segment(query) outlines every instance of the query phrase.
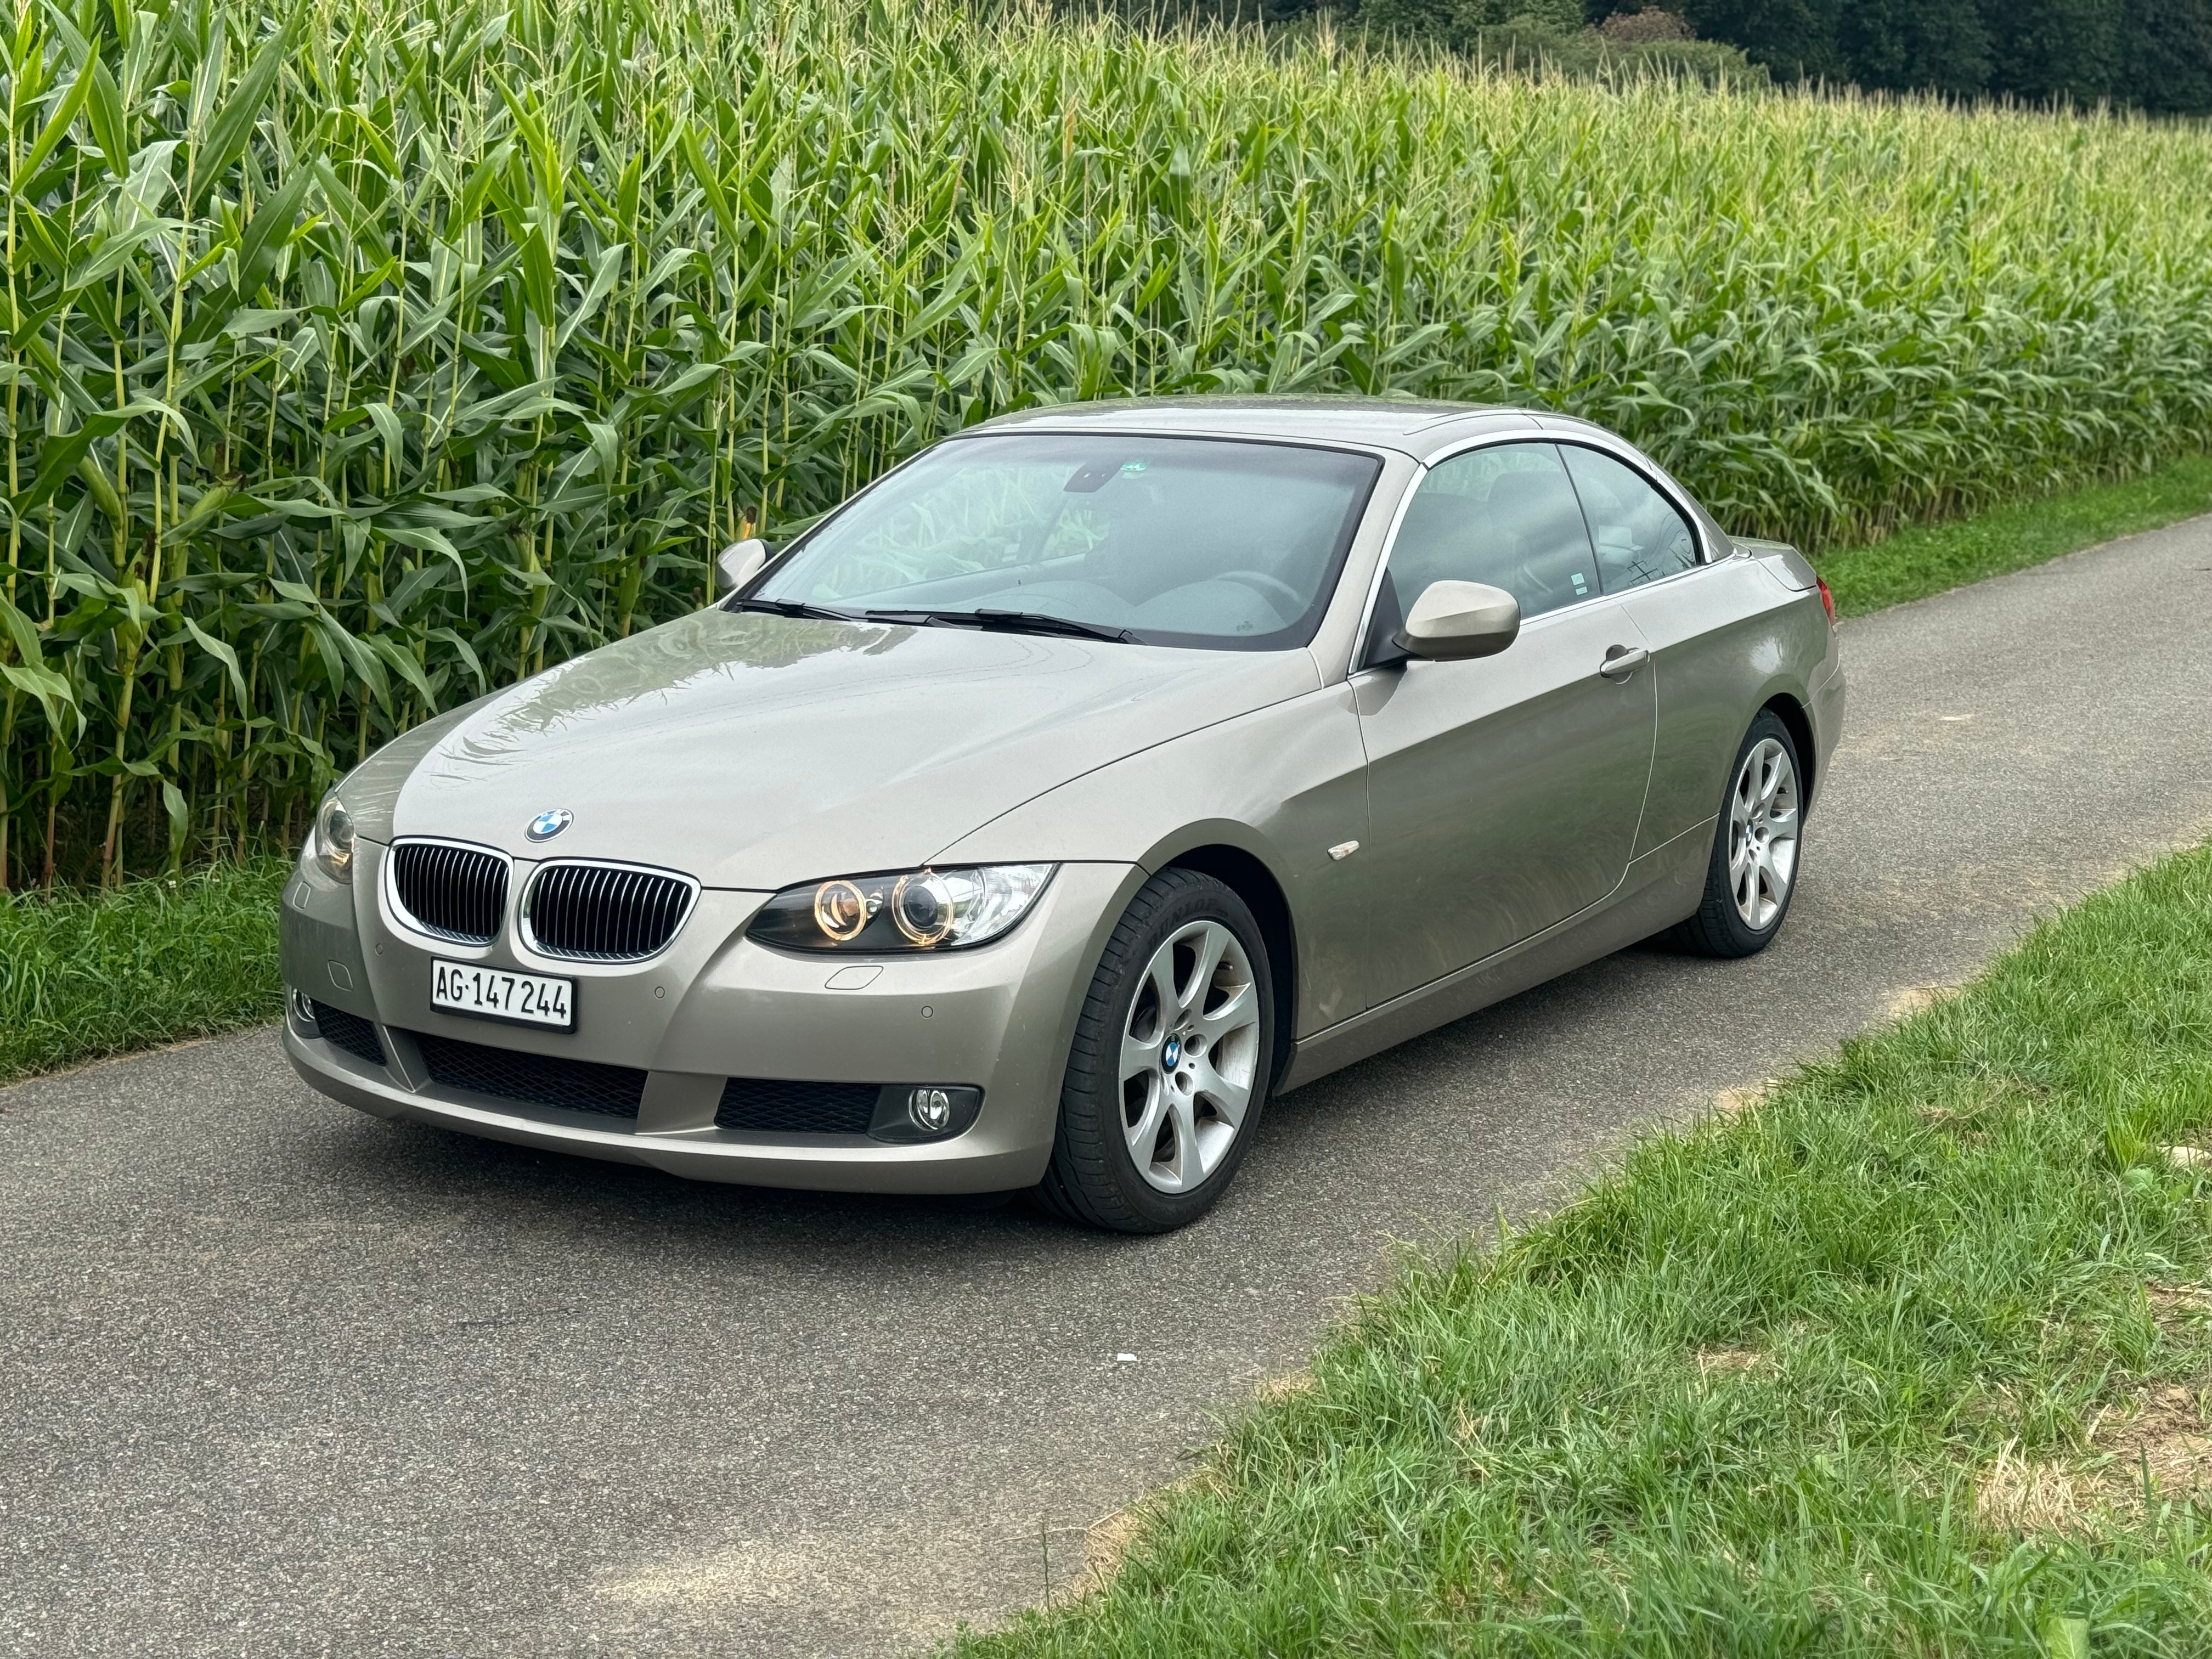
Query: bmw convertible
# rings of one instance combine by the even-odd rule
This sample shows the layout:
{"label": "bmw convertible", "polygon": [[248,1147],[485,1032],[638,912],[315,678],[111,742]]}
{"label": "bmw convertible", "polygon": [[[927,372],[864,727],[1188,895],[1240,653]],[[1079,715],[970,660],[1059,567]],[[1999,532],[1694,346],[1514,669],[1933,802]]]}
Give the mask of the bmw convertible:
{"label": "bmw convertible", "polygon": [[777,550],[743,542],[722,554],[723,600],[422,724],[345,775],[325,800],[282,904],[286,1052],[310,1085],[364,1112],[713,1181],[933,1194],[1034,1191],[1050,1209],[1103,1229],[1158,1232],[1195,1219],[1231,1183],[1273,1096],[1655,934],[1705,956],[1748,957],[1777,936],[1801,875],[1804,823],[1836,744],[1845,696],[1831,599],[1808,562],[1784,544],[1731,538],[1650,458],[1598,426],[1541,411],[1382,400],[1149,399],[1036,410],[986,422],[919,453]]}

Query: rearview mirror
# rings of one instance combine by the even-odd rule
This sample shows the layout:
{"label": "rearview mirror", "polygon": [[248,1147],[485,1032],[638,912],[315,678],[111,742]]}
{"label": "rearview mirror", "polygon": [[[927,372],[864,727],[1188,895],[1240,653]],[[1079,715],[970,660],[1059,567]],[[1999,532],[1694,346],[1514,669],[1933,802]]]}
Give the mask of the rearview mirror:
{"label": "rearview mirror", "polygon": [[765,541],[757,538],[750,538],[731,544],[720,554],[716,563],[721,585],[725,591],[734,591],[760,571],[768,561],[770,550]]}
{"label": "rearview mirror", "polygon": [[1392,642],[1413,655],[1436,660],[1455,660],[1493,655],[1506,649],[1516,638],[1521,619],[1517,600],[1506,591],[1481,583],[1447,580],[1431,583],[1416,600]]}

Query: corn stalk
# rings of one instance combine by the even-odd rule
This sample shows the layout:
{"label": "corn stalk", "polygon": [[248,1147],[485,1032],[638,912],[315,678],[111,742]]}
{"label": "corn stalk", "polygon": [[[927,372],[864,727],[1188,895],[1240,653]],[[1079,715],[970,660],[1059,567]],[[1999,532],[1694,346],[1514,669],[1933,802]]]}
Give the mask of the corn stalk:
{"label": "corn stalk", "polygon": [[2136,121],[1632,84],[1541,83],[1432,61],[1214,33],[1158,35],[921,0],[178,0],[149,11],[87,0],[19,0],[0,35],[7,125],[5,571],[0,571],[0,880],[111,878],[124,863],[216,854],[295,832],[332,774],[422,717],[702,601],[713,549],[750,530],[784,536],[916,447],[998,410],[1115,394],[1307,390],[1534,403],[1594,417],[1644,443],[1736,527],[1819,545],[2061,481],[2143,468],[2212,436],[2212,132]]}

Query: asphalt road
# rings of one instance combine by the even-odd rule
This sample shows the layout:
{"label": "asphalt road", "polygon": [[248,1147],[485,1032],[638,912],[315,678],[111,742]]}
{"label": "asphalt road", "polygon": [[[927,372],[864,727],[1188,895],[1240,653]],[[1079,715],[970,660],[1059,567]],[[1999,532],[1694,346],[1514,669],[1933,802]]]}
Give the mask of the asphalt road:
{"label": "asphalt road", "polygon": [[0,1092],[0,1653],[9,1655],[838,1655],[891,1652],[1068,1587],[1090,1524],[1172,1477],[1265,1378],[1295,1368],[1347,1294],[1376,1282],[1397,1240],[1540,1204],[1638,1130],[1765,1078],[1983,963],[2037,913],[2212,826],[2212,697],[2201,648],[2212,601],[2212,518],[1846,625],[1853,709],[1840,759],[1809,823],[1804,884],[1784,939],[1761,958],[1728,965],[1631,951],[1314,1085],[1279,1103],[1231,1199],[1197,1229],[1157,1241],[1098,1238],[1016,1212],[720,1188],[369,1119],[324,1103],[295,1081],[267,1030],[112,1063]]}

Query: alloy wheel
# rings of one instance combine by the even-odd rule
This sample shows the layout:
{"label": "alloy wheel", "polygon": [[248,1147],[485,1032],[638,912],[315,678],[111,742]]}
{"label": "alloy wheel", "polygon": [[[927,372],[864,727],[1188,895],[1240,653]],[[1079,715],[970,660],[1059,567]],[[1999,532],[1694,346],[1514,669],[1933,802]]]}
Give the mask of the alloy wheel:
{"label": "alloy wheel", "polygon": [[1251,1103],[1260,1057],[1261,1000],[1249,958],[1233,933],[1219,921],[1200,919],[1176,931],[1153,954],[1130,1008],[1121,1043],[1119,1073],[1123,1132],[1134,1167],[1152,1187],[1166,1193],[1187,1193],[1209,1177],[1234,1145]]}
{"label": "alloy wheel", "polygon": [[1758,933],[1771,926],[1788,901],[1797,859],[1800,823],[1800,797],[1794,764],[1785,746],[1769,737],[1754,744],[1744,758],[1729,793],[1729,874],[1735,907],[1745,925]]}

